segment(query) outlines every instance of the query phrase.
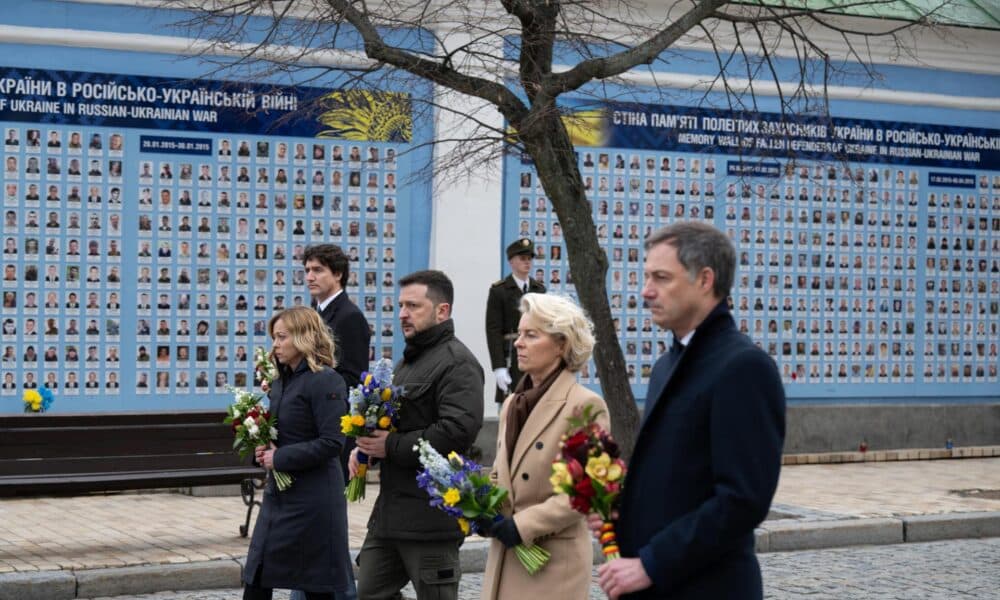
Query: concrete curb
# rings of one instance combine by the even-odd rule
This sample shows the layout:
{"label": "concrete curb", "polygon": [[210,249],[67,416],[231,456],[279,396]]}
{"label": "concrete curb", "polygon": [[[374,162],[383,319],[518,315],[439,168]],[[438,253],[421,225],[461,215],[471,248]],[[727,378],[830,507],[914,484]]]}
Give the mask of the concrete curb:
{"label": "concrete curb", "polygon": [[991,512],[957,513],[930,515],[922,515],[903,518],[905,541],[910,542],[921,542],[950,539],[976,538],[987,537],[1000,537],[1000,510]]}
{"label": "concrete curb", "polygon": [[874,545],[904,543],[903,524],[900,519],[880,518],[814,522],[804,522],[781,520],[763,524],[762,529],[767,532],[768,552],[804,550],[860,545]]}
{"label": "concrete curb", "polygon": [[76,597],[81,598],[142,594],[170,590],[192,590],[240,587],[241,566],[237,561],[229,559],[177,564],[141,566],[102,569],[82,570],[76,572]]}
{"label": "concrete curb", "polygon": [[[66,600],[175,590],[190,590],[239,587],[245,558],[174,564],[71,571],[47,571],[0,574],[0,600]],[[755,546],[758,553],[783,552],[865,545],[877,545],[988,537],[1000,537],[1000,511],[911,516],[899,518],[846,519],[826,521],[802,521],[790,519],[767,521],[755,531]],[[473,541],[464,543],[459,553],[463,572],[481,572],[485,567],[490,541]],[[595,565],[601,560],[600,550],[595,542]],[[357,548],[351,554],[356,558]]]}
{"label": "concrete curb", "polygon": [[23,572],[0,575],[0,600],[68,600],[76,598],[76,577],[71,571],[42,571],[40,572]]}

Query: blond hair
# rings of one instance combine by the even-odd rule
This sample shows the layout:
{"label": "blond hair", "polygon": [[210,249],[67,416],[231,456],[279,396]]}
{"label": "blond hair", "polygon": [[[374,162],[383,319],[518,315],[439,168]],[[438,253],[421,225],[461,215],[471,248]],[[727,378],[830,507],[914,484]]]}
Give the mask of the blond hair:
{"label": "blond hair", "polygon": [[595,343],[593,324],[582,309],[570,298],[554,294],[527,293],[521,298],[520,309],[523,315],[529,315],[535,319],[541,331],[565,343],[563,357],[568,369],[573,372],[579,371],[590,357]]}
{"label": "blond hair", "polygon": [[[324,366],[335,367],[335,345],[328,328],[318,313],[310,307],[302,306],[295,306],[282,311],[274,315],[269,322],[268,331],[273,340],[275,323],[280,319],[288,330],[291,343],[303,356],[312,372],[316,372],[321,370]],[[277,366],[278,362],[273,350],[269,354],[271,362]]]}

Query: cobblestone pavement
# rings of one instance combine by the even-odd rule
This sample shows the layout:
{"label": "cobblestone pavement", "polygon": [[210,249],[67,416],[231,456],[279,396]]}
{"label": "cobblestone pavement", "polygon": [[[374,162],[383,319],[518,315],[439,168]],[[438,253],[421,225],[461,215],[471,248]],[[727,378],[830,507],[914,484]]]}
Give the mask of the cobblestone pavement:
{"label": "cobblestone pavement", "polygon": [[[790,600],[804,598],[811,600],[977,600],[1000,599],[1000,538],[968,540],[767,554],[759,555],[762,566],[766,600]],[[208,590],[196,592],[167,592],[138,596],[120,596],[113,600],[238,600],[241,596],[240,590]],[[460,600],[478,600],[481,573],[463,575],[460,593]],[[605,597],[595,585],[589,598],[596,600]],[[274,600],[287,600],[287,593],[277,592]]]}

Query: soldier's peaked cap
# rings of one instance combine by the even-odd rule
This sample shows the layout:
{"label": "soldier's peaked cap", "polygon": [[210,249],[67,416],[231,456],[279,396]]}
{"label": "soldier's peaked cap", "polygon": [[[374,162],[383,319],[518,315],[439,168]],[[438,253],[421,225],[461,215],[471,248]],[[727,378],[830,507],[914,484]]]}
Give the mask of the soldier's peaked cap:
{"label": "soldier's peaked cap", "polygon": [[518,255],[525,254],[532,256],[534,255],[534,243],[528,238],[521,238],[508,245],[506,249],[506,253],[508,260]]}

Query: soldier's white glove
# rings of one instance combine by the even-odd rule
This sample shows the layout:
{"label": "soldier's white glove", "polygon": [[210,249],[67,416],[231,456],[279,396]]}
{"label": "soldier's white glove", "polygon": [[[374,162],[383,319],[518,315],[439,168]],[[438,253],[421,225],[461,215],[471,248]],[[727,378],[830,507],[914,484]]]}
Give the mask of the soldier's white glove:
{"label": "soldier's white glove", "polygon": [[496,384],[499,389],[505,393],[507,393],[512,382],[512,379],[507,368],[498,368],[493,371],[496,380]]}

